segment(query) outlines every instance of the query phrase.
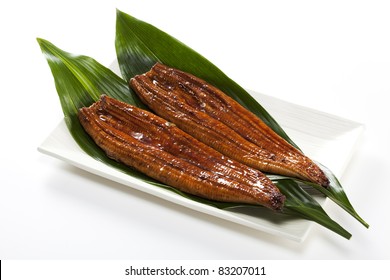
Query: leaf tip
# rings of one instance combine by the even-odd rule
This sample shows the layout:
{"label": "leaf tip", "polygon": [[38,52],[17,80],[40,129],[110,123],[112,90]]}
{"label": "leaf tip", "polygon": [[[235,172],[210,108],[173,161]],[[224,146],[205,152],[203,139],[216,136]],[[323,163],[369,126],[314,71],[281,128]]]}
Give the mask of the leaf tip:
{"label": "leaf tip", "polygon": [[39,45],[41,45],[47,41],[39,37],[36,38],[36,39]]}
{"label": "leaf tip", "polygon": [[42,38],[37,37],[36,39],[39,46],[42,52],[45,52],[45,50],[47,47],[49,42],[46,40]]}
{"label": "leaf tip", "polygon": [[127,14],[123,12],[117,8],[116,10],[116,14],[117,18],[123,17],[123,16]]}

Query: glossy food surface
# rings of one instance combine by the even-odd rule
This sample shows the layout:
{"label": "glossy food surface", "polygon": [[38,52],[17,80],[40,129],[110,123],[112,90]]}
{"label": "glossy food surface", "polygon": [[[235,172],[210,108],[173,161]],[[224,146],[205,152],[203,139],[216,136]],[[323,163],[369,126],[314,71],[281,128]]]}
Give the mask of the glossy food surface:
{"label": "glossy food surface", "polygon": [[254,204],[262,205],[275,210],[281,210],[285,198],[274,184],[261,172],[229,158],[209,147],[181,130],[173,124],[149,112],[106,96],[103,96],[99,101],[87,108],[82,108],[79,113],[79,119],[84,128],[93,139],[106,153],[110,157],[136,169],[157,180],[185,192],[213,200]]}
{"label": "glossy food surface", "polygon": [[256,116],[224,93],[205,81],[185,72],[157,63],[149,72],[137,76],[130,80],[130,84],[143,101],[147,105],[160,116],[174,123],[182,129],[199,140],[228,156],[234,159],[264,172],[295,177],[327,187],[330,183],[321,169],[310,159],[278,135]]}

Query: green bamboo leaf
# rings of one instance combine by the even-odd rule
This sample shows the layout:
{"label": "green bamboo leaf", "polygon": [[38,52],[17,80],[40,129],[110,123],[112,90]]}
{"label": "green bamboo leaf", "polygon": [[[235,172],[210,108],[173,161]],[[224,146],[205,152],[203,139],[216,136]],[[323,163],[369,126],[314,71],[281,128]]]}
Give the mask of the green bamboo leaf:
{"label": "green bamboo leaf", "polygon": [[[79,109],[83,107],[88,106],[98,100],[101,94],[105,94],[131,104],[135,104],[126,82],[114,73],[91,58],[86,56],[70,54],[58,48],[46,40],[37,37],[37,39],[42,51],[46,58],[52,72],[60,101],[64,115],[65,122],[72,136],[79,145],[86,153],[95,158],[118,168],[124,168],[120,164],[107,158],[104,153],[87,134],[81,125],[77,117]],[[144,176],[134,171],[134,176]]]}
{"label": "green bamboo leaf", "polygon": [[274,182],[286,197],[286,201],[285,206],[283,211],[287,214],[300,216],[307,219],[316,221],[316,222],[348,239],[351,239],[351,234],[342,227],[337,223],[332,220],[318,203],[313,197],[301,187],[299,183],[294,180],[290,179],[282,179],[274,181]]}
{"label": "green bamboo leaf", "polygon": [[[158,182],[137,171],[127,167],[107,157],[105,153],[99,148],[83,129],[78,120],[77,114],[79,109],[85,106],[89,106],[98,99],[101,94],[105,94],[131,104],[136,104],[127,86],[127,83],[110,70],[88,56],[74,55],[61,50],[46,40],[41,39],[37,39],[43,53],[47,60],[53,75],[58,95],[61,103],[67,126],[71,134],[80,147],[88,154],[96,159],[121,171],[129,175],[142,180],[150,184],[170,190],[190,199],[222,209],[240,206],[246,206],[241,204],[225,203],[213,201],[186,194],[168,186]],[[326,214],[318,204],[300,188],[294,188],[292,189],[288,186],[294,183],[287,180],[281,180],[277,183],[287,198],[285,214],[295,217],[299,217],[317,222],[340,235],[348,239],[352,236],[330,218]]]}
{"label": "green bamboo leaf", "polygon": [[[367,228],[369,228],[369,224],[359,215],[352,205],[345,192],[341,184],[334,174],[332,173],[330,169],[319,163],[317,163],[326,174],[330,181],[330,188],[325,188],[317,184],[310,182],[302,180],[281,175],[267,175],[273,182],[277,182],[283,180],[290,179],[297,183],[306,187],[305,189],[309,191],[312,194],[321,193],[330,199],[342,208],[353,217],[363,225]],[[315,190],[308,190],[307,186]]]}
{"label": "green bamboo leaf", "polygon": [[298,148],[274,119],[251,95],[240,86],[232,80],[213,64],[201,55],[168,34],[145,22],[139,20],[127,14],[117,10],[116,37],[115,43],[116,47],[117,57],[123,78],[127,81],[134,76],[148,71],[157,61],[170,66],[193,74],[207,81],[223,91],[245,107],[252,111],[277,133],[293,145]]}
{"label": "green bamboo leaf", "polygon": [[[272,117],[252,96],[236,83],[226,76],[222,71],[201,55],[168,34],[149,24],[118,10],[117,12],[116,35],[116,47],[117,57],[123,78],[127,81],[134,76],[148,71],[157,61],[170,66],[193,74],[207,81],[222,90],[262,119],[267,125],[293,145],[298,148],[296,144],[292,141],[279,125]],[[324,194],[333,200],[360,222],[367,227],[367,223],[357,214],[350,203],[344,190],[333,173],[327,170],[331,183],[329,190],[320,189]],[[313,186],[313,184],[309,183],[307,184]],[[316,184],[314,187],[319,188]]]}
{"label": "green bamboo leaf", "polygon": [[330,181],[331,188],[326,189],[316,184],[311,184],[311,186],[319,191],[329,198],[341,207],[358,221],[362,224],[367,228],[369,228],[369,224],[362,218],[360,216],[356,211],[349,200],[341,184],[334,174],[326,167],[320,164],[319,164],[326,174]]}

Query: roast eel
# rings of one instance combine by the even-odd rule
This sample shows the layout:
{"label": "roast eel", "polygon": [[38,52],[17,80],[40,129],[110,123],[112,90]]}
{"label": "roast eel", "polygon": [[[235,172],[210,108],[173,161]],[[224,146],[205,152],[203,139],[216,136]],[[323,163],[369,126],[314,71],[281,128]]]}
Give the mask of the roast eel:
{"label": "roast eel", "polygon": [[193,75],[164,65],[157,62],[148,72],[136,76],[128,81],[131,87],[148,107],[158,115],[174,123],[180,128],[223,154],[242,163],[264,172],[294,177],[319,184],[325,187],[329,186],[329,181],[319,166],[267,126],[262,120],[223,92],[205,81]]}
{"label": "roast eel", "polygon": [[231,159],[192,137],[170,122],[150,112],[106,96],[102,96],[99,100],[90,106],[81,108],[78,115],[81,123],[85,130],[100,148],[111,158],[135,169],[161,182],[187,193],[213,200],[219,201],[261,205],[277,211],[282,209],[285,198],[271,180],[261,172]]}

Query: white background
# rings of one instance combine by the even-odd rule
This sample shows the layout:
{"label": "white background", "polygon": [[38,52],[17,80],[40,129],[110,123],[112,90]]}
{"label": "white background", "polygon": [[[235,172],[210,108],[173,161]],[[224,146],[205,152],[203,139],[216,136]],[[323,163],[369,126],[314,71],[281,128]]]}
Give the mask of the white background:
{"label": "white background", "polygon": [[[388,177],[390,166],[388,97],[390,93],[390,8],[386,1],[172,1],[72,1],[0,1],[1,50],[0,55],[1,81],[0,234],[0,259],[389,259],[389,206],[390,188]],[[91,56],[108,67],[115,57],[114,41],[116,8],[148,22],[169,33],[196,50],[213,62],[234,80],[244,87],[276,97],[363,123],[367,126],[361,142],[341,180],[355,208],[371,226],[368,230],[330,203],[326,210],[353,234],[352,239],[348,241],[315,224],[305,243],[297,243],[243,227],[187,209],[95,176],[38,152],[37,148],[63,117],[51,73],[36,41],[36,37],[45,38],[66,51]]]}

